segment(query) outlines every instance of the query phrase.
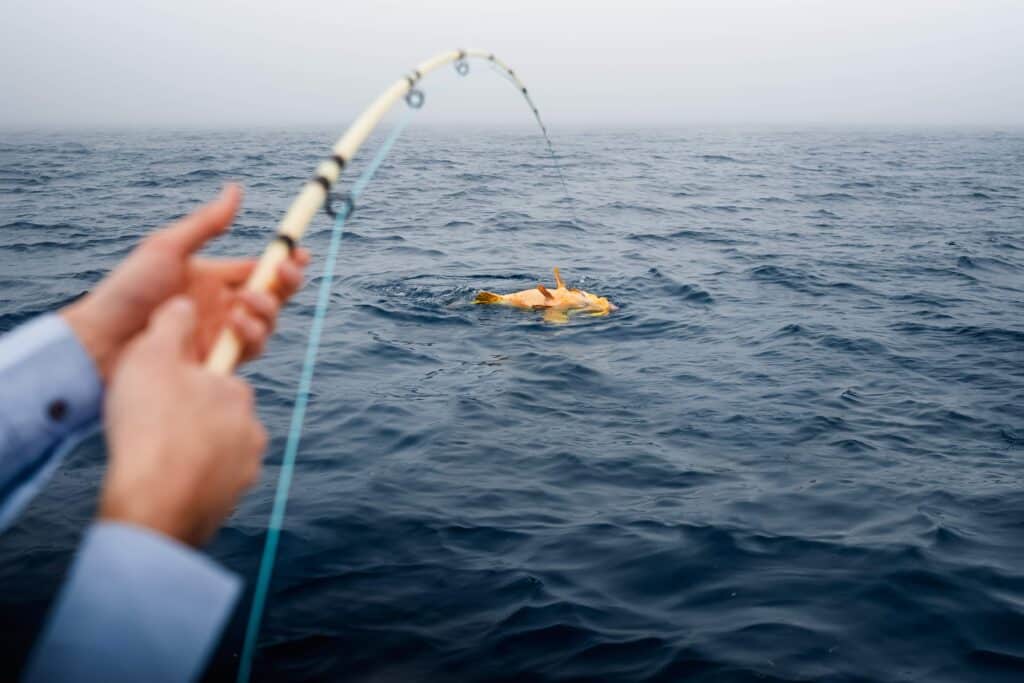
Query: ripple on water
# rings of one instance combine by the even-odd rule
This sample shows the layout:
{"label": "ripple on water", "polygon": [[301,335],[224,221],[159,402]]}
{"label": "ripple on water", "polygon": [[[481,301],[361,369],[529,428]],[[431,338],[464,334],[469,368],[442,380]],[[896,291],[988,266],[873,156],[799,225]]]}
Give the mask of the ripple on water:
{"label": "ripple on water", "polygon": [[[1023,414],[1024,291],[1021,231],[1024,141],[1019,133],[784,130],[560,131],[554,139],[575,198],[567,200],[542,140],[522,130],[410,129],[366,194],[343,239],[256,669],[258,680],[624,681],[861,680],[1004,681],[1024,679]],[[237,227],[210,249],[219,254],[256,254],[337,130],[10,133],[0,144],[0,331],[77,298],[115,264],[144,232],[216,193],[222,181],[242,177],[249,191]],[[13,679],[94,508],[105,456],[98,440],[76,451],[21,521],[0,538],[3,674]],[[209,548],[213,556],[251,581],[258,560],[329,235],[329,220],[318,215],[305,240],[315,256],[308,286],[283,313],[266,358],[246,367],[272,440],[263,478]],[[549,281],[556,263],[569,283],[608,297],[622,308],[609,316],[548,325],[538,313],[471,305],[477,290],[513,291]],[[231,680],[242,633],[236,623],[216,654],[209,680]]]}

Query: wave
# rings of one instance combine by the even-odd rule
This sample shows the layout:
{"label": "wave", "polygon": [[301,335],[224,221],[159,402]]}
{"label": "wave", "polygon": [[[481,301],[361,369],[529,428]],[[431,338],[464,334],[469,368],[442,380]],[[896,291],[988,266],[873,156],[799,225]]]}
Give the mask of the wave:
{"label": "wave", "polygon": [[[651,681],[699,680],[1013,680],[1020,677],[1019,626],[1024,625],[1024,572],[1020,567],[1024,423],[1022,240],[1022,135],[825,130],[709,132],[553,131],[566,163],[571,204],[533,131],[413,129],[367,192],[342,241],[256,673],[267,680]],[[80,298],[144,233],[203,201],[218,183],[244,170],[248,194],[235,227],[208,247],[210,256],[259,254],[334,131],[143,132],[4,135],[0,153],[0,331]],[[4,539],[0,554],[0,617],[12,624],[41,623],[93,512],[105,456],[100,442],[76,450]],[[263,478],[208,548],[215,560],[248,574],[259,556],[330,233],[330,219],[319,213],[304,239],[314,258],[306,286],[283,311],[265,357],[245,367],[271,441]],[[539,312],[472,305],[477,290],[514,291],[549,282],[555,264],[571,285],[605,295],[622,307],[610,316],[547,324]],[[25,628],[7,631],[0,672],[13,679],[35,633]],[[207,679],[233,678],[240,633],[229,629]]]}

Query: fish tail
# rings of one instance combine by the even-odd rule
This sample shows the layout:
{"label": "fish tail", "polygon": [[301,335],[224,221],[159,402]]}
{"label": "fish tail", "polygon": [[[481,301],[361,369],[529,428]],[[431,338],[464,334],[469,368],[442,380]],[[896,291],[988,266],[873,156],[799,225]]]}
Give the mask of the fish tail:
{"label": "fish tail", "polygon": [[501,295],[486,291],[480,291],[473,302],[477,304],[493,304],[500,303],[503,299],[502,295]]}

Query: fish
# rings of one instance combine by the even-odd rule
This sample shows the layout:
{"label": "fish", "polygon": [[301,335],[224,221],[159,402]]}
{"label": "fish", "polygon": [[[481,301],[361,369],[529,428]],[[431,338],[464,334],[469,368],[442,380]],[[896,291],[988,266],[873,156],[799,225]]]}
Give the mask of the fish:
{"label": "fish", "polygon": [[561,277],[558,267],[554,267],[556,287],[552,291],[540,283],[534,288],[504,295],[486,291],[479,292],[474,300],[474,304],[488,304],[505,305],[533,311],[544,311],[544,320],[553,323],[566,323],[570,313],[580,312],[595,316],[606,316],[619,308],[606,298],[575,288],[567,287]]}

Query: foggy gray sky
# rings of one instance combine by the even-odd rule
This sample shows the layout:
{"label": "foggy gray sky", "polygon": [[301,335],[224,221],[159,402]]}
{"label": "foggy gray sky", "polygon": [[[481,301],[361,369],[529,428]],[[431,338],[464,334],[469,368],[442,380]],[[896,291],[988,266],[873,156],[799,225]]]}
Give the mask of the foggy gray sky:
{"label": "foggy gray sky", "polygon": [[[268,1],[124,0],[5,0],[0,10],[0,126],[62,127],[108,125],[344,125],[380,91],[422,59],[442,50],[464,46],[493,50],[519,72],[551,124],[671,125],[691,123],[1021,125],[1024,115],[1024,0],[762,0],[581,2],[424,0],[418,2],[319,0]],[[425,82],[429,121],[523,122],[527,113],[517,94],[482,63],[475,63],[470,79],[461,80],[448,68]]]}

